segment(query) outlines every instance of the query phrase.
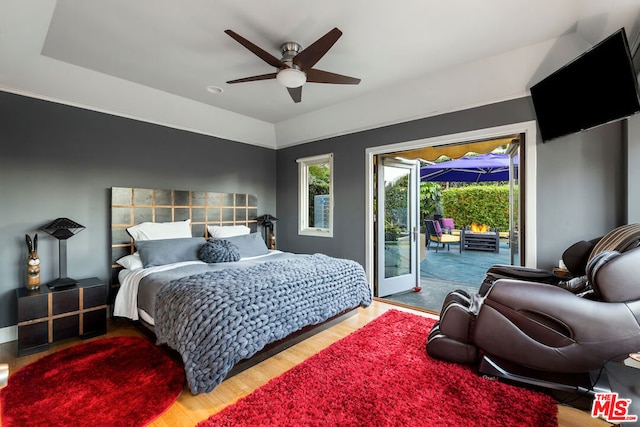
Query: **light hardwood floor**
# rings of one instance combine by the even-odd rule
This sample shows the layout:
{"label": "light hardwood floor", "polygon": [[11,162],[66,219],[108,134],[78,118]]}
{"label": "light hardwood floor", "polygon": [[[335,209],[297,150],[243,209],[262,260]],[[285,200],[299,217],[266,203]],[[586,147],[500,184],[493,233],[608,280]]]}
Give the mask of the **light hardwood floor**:
{"label": "light hardwood floor", "polygon": [[[376,300],[368,309],[359,309],[358,314],[274,356],[251,368],[223,382],[210,393],[193,396],[186,388],[176,402],[164,414],[149,425],[155,427],[191,427],[256,389],[275,377],[359,328],[378,316],[390,309],[396,309],[430,317],[429,314],[389,304]],[[80,339],[70,339],[59,343],[53,343],[47,351],[18,358],[17,353],[16,342],[0,344],[0,362],[9,364],[11,373],[45,355],[82,342]],[[565,406],[559,406],[559,427],[602,427],[612,425],[601,420],[593,419],[588,413]],[[134,336],[143,335],[136,327],[125,321],[109,321],[108,334],[93,339],[115,336]]]}

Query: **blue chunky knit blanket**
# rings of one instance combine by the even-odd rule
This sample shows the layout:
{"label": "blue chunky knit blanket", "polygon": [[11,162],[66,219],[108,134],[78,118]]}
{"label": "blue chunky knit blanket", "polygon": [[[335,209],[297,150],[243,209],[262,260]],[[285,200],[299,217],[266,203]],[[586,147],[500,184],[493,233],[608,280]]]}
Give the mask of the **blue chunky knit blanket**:
{"label": "blue chunky knit blanket", "polygon": [[353,261],[333,258],[320,254],[316,254],[282,261],[268,262],[242,269],[230,269],[209,272],[182,278],[169,283],[160,289],[155,299],[155,331],[159,344],[167,344],[181,354],[189,387],[193,394],[210,391],[221,382],[236,363],[253,355],[270,343],[281,339],[306,326],[320,323],[345,310],[359,306],[367,307],[372,301],[371,291],[362,266]]}

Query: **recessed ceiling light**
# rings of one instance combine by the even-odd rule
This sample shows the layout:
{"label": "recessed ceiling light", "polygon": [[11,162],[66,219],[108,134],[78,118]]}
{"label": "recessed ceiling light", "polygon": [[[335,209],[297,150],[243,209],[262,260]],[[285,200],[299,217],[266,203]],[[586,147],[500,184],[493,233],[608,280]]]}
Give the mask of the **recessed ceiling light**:
{"label": "recessed ceiling light", "polygon": [[215,86],[207,86],[207,91],[214,94],[220,94],[224,91],[223,90],[221,87]]}

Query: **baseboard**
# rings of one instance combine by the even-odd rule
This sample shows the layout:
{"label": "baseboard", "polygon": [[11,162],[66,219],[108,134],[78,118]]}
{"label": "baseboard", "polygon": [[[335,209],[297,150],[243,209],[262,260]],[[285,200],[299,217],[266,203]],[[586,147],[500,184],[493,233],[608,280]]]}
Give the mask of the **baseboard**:
{"label": "baseboard", "polygon": [[5,328],[0,328],[0,344],[8,342],[17,340],[18,337],[17,332],[17,326],[13,325],[15,326],[3,327]]}

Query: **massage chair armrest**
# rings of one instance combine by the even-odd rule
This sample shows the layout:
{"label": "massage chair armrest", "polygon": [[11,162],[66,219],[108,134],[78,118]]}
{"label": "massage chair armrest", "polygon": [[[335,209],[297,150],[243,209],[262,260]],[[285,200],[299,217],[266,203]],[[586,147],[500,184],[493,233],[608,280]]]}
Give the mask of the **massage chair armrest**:
{"label": "massage chair armrest", "polygon": [[[569,291],[556,286],[532,282],[504,279],[495,282],[488,294],[480,311],[480,316],[485,306],[489,306],[507,317],[517,326],[521,326],[525,323],[535,323],[555,330],[570,338],[579,340],[600,339],[608,334],[625,334],[629,328],[637,332],[640,326],[625,303],[608,303],[581,298]],[[598,322],[593,322],[594,318],[598,318]]]}
{"label": "massage chair armrest", "polygon": [[494,264],[487,270],[485,278],[479,289],[478,293],[481,295],[486,295],[489,290],[497,280],[504,279],[522,280],[522,281],[552,284],[556,284],[560,282],[560,278],[549,271],[541,269],[501,264]]}
{"label": "massage chair armrest", "polygon": [[640,348],[640,319],[634,316],[635,304],[640,302],[616,303],[598,301],[582,298],[562,288],[556,286],[505,279],[496,282],[484,300],[476,317],[471,338],[473,343],[485,353],[531,368],[549,372],[572,373],[586,372],[600,368],[604,360],[619,360],[635,349]]}
{"label": "massage chair armrest", "polygon": [[[552,285],[542,283],[508,279],[501,279],[496,281],[488,293],[483,305],[489,305],[501,311],[501,307],[518,312],[527,313],[545,313],[552,318],[565,312],[573,312],[572,306],[579,305],[584,301],[588,304],[593,301],[583,300],[572,293],[562,288]],[[580,316],[582,311],[578,308],[576,315]],[[588,315],[585,314],[585,321],[591,314]]]}
{"label": "massage chair armrest", "polygon": [[492,275],[497,279],[503,278],[521,280],[530,282],[547,283],[552,284],[550,283],[558,278],[552,272],[542,269],[525,267],[502,264],[493,264],[487,271],[487,275]]}

